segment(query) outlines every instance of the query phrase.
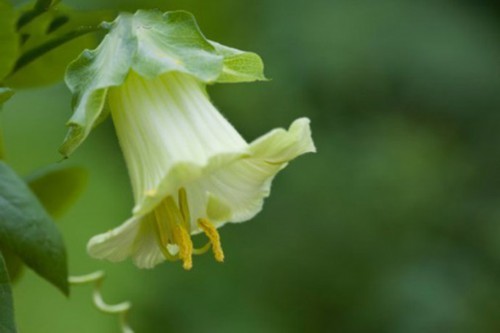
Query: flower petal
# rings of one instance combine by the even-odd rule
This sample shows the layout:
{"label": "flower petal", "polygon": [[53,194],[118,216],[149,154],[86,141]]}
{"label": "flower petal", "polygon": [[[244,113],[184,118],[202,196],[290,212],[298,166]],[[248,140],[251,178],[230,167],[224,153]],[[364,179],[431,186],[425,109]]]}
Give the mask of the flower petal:
{"label": "flower petal", "polygon": [[[109,90],[108,100],[117,135],[130,173],[135,202],[139,205],[149,191],[158,189],[161,182],[170,177],[168,183],[179,182],[184,183],[189,182],[200,173],[205,166],[222,162],[214,162],[219,157],[224,163],[228,156],[238,155],[247,153],[247,144],[234,128],[217,110],[210,101],[203,86],[196,79],[185,74],[171,73],[151,79],[142,78],[132,71],[123,85]],[[137,208],[134,213],[138,213]]]}
{"label": "flower petal", "polygon": [[115,262],[122,261],[132,254],[133,244],[139,229],[140,219],[138,218],[132,217],[120,226],[108,232],[94,236],[89,241],[87,245],[87,251],[92,258],[105,259]]}
{"label": "flower petal", "polygon": [[155,224],[155,219],[153,214],[147,214],[142,220],[140,224],[140,228],[133,245],[133,250],[132,257],[135,265],[140,268],[152,268],[161,262],[165,260],[165,259],[159,247],[157,237],[158,237]]}
{"label": "flower petal", "polygon": [[[274,130],[253,142],[249,148],[251,156],[234,162],[210,174],[188,187],[188,193],[206,191],[211,196],[217,199],[218,204],[226,207],[230,207],[231,211],[230,217],[223,220],[208,216],[217,227],[228,221],[235,222],[242,222],[252,218],[261,210],[264,198],[269,195],[272,180],[277,173],[286,166],[289,161],[302,154],[316,150],[312,140],[309,125],[309,119],[302,118],[295,121],[290,127],[288,131],[281,129]],[[192,225],[194,233],[198,231],[196,226]]]}
{"label": "flower petal", "polygon": [[[211,173],[230,164],[249,156],[251,154],[243,150],[242,152],[227,153],[217,154],[211,157],[206,164],[198,164],[187,162],[179,162],[172,166],[156,188],[151,189],[149,193],[138,200],[133,210],[134,216],[142,216],[152,211],[166,196],[171,195],[176,196],[177,192],[180,187],[190,187],[186,184],[196,183],[198,179],[202,178]],[[189,202],[190,207],[198,207],[200,203],[206,203],[205,199],[196,201],[196,204],[191,203],[191,198]],[[205,198],[207,193],[206,191],[202,191],[199,195]],[[189,197],[197,195],[189,192]]]}
{"label": "flower petal", "polygon": [[310,122],[309,118],[299,118],[292,123],[288,131],[281,129],[275,129],[252,142],[249,149],[254,153],[253,158],[257,159],[260,158],[269,163],[285,163],[305,153],[312,152],[316,152],[316,148],[311,137]]}
{"label": "flower petal", "polygon": [[133,217],[120,226],[108,232],[92,237],[87,246],[88,253],[93,257],[100,259],[106,259],[113,262],[122,261],[131,255],[136,266],[140,268],[152,268],[164,259],[157,242],[154,218],[150,214],[143,217]]}

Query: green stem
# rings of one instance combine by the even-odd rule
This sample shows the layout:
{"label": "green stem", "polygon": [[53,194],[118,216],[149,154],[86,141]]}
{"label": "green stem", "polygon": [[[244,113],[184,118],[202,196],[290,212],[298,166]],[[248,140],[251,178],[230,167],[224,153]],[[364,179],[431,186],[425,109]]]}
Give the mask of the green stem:
{"label": "green stem", "polygon": [[103,30],[102,26],[85,26],[54,39],[48,41],[26,52],[19,57],[15,65],[13,71],[9,74],[11,75],[18,71],[39,57],[60,46],[74,39],[82,36],[86,34]]}
{"label": "green stem", "polygon": [[53,1],[51,0],[38,0],[32,9],[22,14],[17,23],[17,30],[19,31],[20,30],[34,19],[50,9],[52,7],[56,5],[60,0]]}
{"label": "green stem", "polygon": [[106,303],[103,299],[100,290],[103,281],[105,277],[105,273],[102,271],[98,271],[93,273],[81,276],[73,276],[69,277],[69,283],[73,285],[78,285],[94,283],[93,300],[94,304],[98,310],[104,313],[109,314],[118,315],[119,319],[120,327],[123,333],[135,333],[130,327],[127,322],[127,315],[131,307],[131,302],[123,302],[118,304],[112,305]]}

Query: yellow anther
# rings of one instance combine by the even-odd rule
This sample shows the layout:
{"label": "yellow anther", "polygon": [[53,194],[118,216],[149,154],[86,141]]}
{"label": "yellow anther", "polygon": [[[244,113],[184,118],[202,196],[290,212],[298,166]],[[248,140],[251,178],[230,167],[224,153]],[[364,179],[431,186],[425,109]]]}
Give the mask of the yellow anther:
{"label": "yellow anther", "polygon": [[220,262],[224,262],[224,255],[220,241],[220,237],[218,232],[212,223],[208,219],[200,218],[198,220],[198,224],[202,229],[206,235],[209,239],[212,245],[212,249],[216,260]]}
{"label": "yellow anther", "polygon": [[192,267],[193,244],[191,238],[189,234],[185,228],[177,224],[176,228],[177,244],[179,247],[179,255],[183,262],[183,268],[189,271]]}
{"label": "yellow anther", "polygon": [[187,270],[192,269],[192,260],[193,244],[190,237],[189,233],[186,228],[183,219],[182,213],[177,205],[174,200],[173,196],[168,196],[165,200],[167,224],[171,231],[172,235],[170,241],[175,244],[179,247],[179,256],[183,261],[183,267]]}
{"label": "yellow anther", "polygon": [[[167,260],[183,260],[183,267],[188,270],[192,268],[192,263],[193,245],[189,233],[186,229],[182,214],[179,209],[172,196],[167,196],[158,206],[155,210],[154,213],[158,237],[158,241],[160,249]],[[176,245],[179,249],[177,254],[173,255],[169,250],[168,245]]]}
{"label": "yellow anther", "polygon": [[[203,254],[211,248],[217,261],[224,262],[224,254],[221,245],[219,234],[214,225],[207,219],[201,218],[197,220],[199,226],[204,232],[210,241],[201,248],[194,248],[190,233],[190,215],[186,190],[181,187],[178,192],[178,200],[177,203],[173,196],[167,196],[155,209],[151,217],[154,218],[157,231],[158,244],[164,256],[168,260],[183,260],[183,269],[190,270],[193,265],[192,255]],[[174,255],[172,252],[174,244],[178,250]]]}

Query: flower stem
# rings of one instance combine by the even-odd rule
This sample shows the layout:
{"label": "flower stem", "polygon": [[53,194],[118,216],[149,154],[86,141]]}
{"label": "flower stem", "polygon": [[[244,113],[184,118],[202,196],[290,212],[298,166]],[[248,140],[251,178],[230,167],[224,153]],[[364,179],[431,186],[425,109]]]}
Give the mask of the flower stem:
{"label": "flower stem", "polygon": [[120,326],[122,333],[135,333],[130,327],[127,322],[127,314],[131,307],[131,302],[123,302],[118,304],[112,305],[106,303],[103,299],[100,290],[103,281],[105,277],[105,273],[102,271],[98,271],[86,275],[78,276],[69,276],[69,282],[71,285],[94,284],[93,298],[93,302],[97,309],[102,312],[108,314],[119,315],[119,320]]}

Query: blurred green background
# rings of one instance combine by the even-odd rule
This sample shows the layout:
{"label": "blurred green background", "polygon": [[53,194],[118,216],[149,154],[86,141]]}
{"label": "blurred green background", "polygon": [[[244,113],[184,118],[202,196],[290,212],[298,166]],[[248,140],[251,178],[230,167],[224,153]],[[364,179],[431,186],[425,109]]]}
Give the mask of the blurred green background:
{"label": "blurred green background", "polygon": [[[114,265],[88,258],[84,248],[89,237],[118,225],[130,215],[132,199],[126,170],[110,120],[101,125],[65,165],[81,165],[90,172],[89,184],[82,198],[59,223],[68,247],[71,273],[77,275],[104,268],[108,275],[102,291],[107,302],[133,301],[130,322],[137,332],[237,332],[241,333],[320,332],[500,332],[500,7],[496,2],[483,0],[375,1],[327,0],[184,1],[68,0],[63,3],[85,10],[106,8],[132,11],[139,8],[184,9],[193,12],[206,36],[223,44],[257,52],[263,57],[270,82],[213,86],[209,90],[217,107],[250,140],[275,127],[286,127],[298,116],[310,117],[318,154],[300,157],[278,176],[262,213],[246,224],[227,226],[220,230],[227,260],[218,265],[210,255],[195,258],[194,270],[185,273],[180,265],[165,263],[152,270],[138,270],[129,262]],[[62,83],[53,86],[19,92],[4,108],[3,122],[9,162],[23,175],[38,167],[61,162],[57,150],[65,134],[65,122],[70,116],[70,94]],[[98,313],[90,304],[91,287],[75,287],[69,300],[29,271],[14,288],[18,325],[22,333],[118,332],[116,318]]]}

